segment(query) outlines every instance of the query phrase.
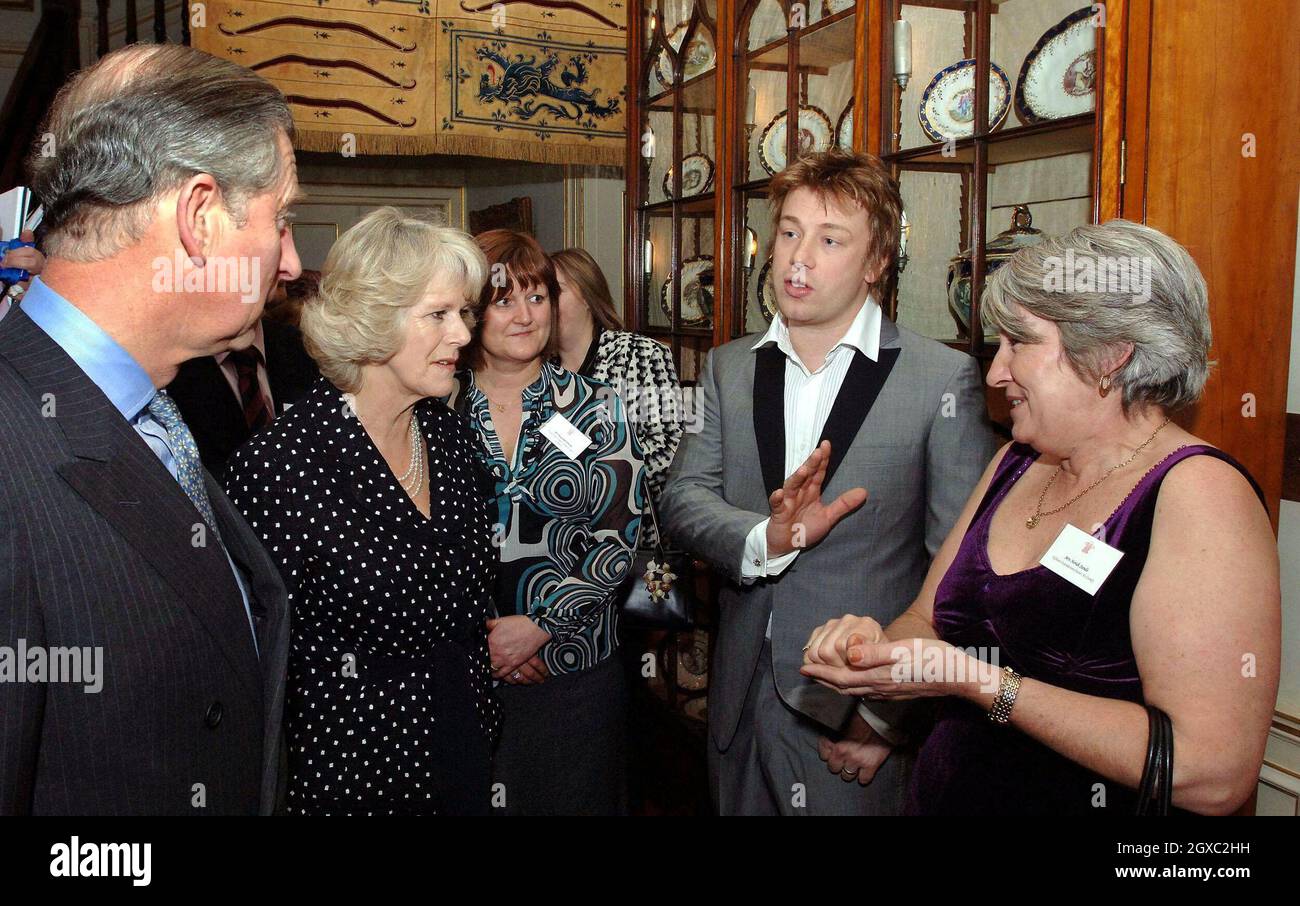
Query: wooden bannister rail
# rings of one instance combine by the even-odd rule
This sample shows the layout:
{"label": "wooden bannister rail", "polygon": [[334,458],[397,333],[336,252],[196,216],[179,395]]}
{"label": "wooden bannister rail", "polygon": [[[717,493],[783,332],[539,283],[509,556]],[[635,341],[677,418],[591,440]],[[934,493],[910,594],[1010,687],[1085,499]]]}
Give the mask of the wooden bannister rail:
{"label": "wooden bannister rail", "polygon": [[[77,0],[43,0],[39,21],[0,110],[0,133],[6,137],[5,148],[0,154],[0,191],[23,183],[27,177],[23,166],[38,139],[37,131],[58,90],[82,65],[80,42],[81,3]],[[112,0],[96,0],[95,57],[103,56],[111,50],[110,8]],[[125,0],[124,44],[138,43],[140,37],[139,0]],[[153,0],[153,42],[167,43],[167,0]],[[184,43],[189,42],[188,3],[182,0],[178,12]]]}
{"label": "wooden bannister rail", "polygon": [[0,161],[0,189],[7,189],[24,182],[24,161],[36,142],[38,129],[59,88],[80,65],[79,24],[81,11],[79,0],[44,0],[41,17],[0,110],[0,132],[5,138],[5,150]]}

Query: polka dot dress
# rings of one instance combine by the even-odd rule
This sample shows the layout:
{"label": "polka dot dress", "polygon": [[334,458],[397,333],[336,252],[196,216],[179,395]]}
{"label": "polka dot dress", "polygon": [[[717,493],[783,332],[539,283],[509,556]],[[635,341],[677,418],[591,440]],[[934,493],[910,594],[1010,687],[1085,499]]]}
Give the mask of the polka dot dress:
{"label": "polka dot dress", "polygon": [[302,814],[361,813],[433,813],[487,772],[488,749],[498,730],[499,712],[492,693],[486,627],[496,566],[486,506],[486,477],[476,463],[474,438],[461,418],[441,403],[428,399],[416,407],[428,448],[431,514],[427,521],[408,498],[338,390],[322,378],[307,397],[235,453],[226,480],[227,490],[278,566],[289,593],[291,636],[285,719],[290,752],[289,811]]}

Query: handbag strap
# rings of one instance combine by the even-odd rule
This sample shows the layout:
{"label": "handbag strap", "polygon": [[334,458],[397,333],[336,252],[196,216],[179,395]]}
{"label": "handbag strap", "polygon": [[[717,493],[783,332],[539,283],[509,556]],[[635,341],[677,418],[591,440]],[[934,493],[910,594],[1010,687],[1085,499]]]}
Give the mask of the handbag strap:
{"label": "handbag strap", "polygon": [[[646,510],[650,514],[650,518],[655,530],[655,542],[653,550],[656,559],[662,559],[665,552],[663,545],[663,534],[658,522],[656,510],[652,496],[647,491],[646,500]],[[644,512],[642,522],[638,529],[637,548],[639,551],[641,537],[643,533],[644,517]]]}

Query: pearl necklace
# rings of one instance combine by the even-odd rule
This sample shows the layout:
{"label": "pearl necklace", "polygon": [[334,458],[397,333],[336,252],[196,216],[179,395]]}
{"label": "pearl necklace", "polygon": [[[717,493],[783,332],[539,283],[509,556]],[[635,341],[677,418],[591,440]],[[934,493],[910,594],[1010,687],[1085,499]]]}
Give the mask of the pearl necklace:
{"label": "pearl necklace", "polygon": [[411,454],[408,468],[405,474],[399,477],[399,483],[407,494],[413,499],[417,497],[423,487],[425,475],[425,464],[424,445],[421,428],[417,416],[413,413],[410,421],[409,434],[411,449]]}

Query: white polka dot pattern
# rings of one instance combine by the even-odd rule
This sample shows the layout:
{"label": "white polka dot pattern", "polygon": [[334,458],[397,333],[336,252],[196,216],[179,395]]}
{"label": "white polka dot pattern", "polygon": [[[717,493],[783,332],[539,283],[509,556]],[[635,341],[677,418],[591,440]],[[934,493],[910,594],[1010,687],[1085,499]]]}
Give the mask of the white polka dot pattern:
{"label": "white polka dot pattern", "polygon": [[289,809],[307,813],[431,811],[436,802],[437,750],[449,742],[434,715],[449,684],[446,650],[459,652],[462,676],[451,686],[477,715],[478,728],[488,741],[496,736],[500,714],[492,694],[486,635],[496,565],[487,513],[487,480],[476,460],[475,439],[461,418],[437,400],[425,400],[417,409],[427,441],[431,510],[428,520],[415,508],[339,392],[323,379],[305,399],[234,454],[226,480],[228,493],[260,537],[285,580],[292,616],[286,719],[291,761]]}

